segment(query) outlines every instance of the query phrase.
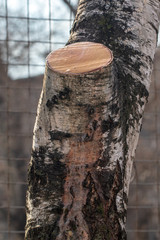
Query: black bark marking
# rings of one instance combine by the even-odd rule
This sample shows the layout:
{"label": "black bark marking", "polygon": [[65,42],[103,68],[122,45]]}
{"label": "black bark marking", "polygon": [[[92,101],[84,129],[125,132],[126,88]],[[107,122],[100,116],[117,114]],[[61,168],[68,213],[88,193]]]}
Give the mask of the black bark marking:
{"label": "black bark marking", "polygon": [[70,220],[69,224],[70,228],[72,231],[76,231],[77,228],[76,221]]}
{"label": "black bark marking", "polygon": [[97,129],[97,122],[98,124],[97,120],[94,120],[92,123],[92,124],[94,131]]}
{"label": "black bark marking", "polygon": [[111,106],[111,111],[113,115],[117,115],[119,111],[119,107],[117,103],[115,105],[114,102]]}
{"label": "black bark marking", "polygon": [[85,106],[87,107],[87,112],[89,116],[92,116],[94,113],[95,112],[94,107],[93,107],[90,105]]}
{"label": "black bark marking", "polygon": [[[47,147],[41,146],[40,145],[39,150],[32,150],[32,159],[31,164],[29,168],[29,172],[28,177],[30,197],[33,202],[34,207],[38,207],[43,201],[50,201],[49,209],[47,206],[45,210],[49,213],[46,216],[54,214],[54,224],[45,226],[44,222],[41,223],[45,227],[34,228],[30,227],[27,236],[26,240],[45,239],[55,239],[58,234],[59,229],[58,226],[58,222],[63,212],[63,206],[62,197],[64,193],[64,185],[67,172],[66,165],[60,161],[64,155],[56,149],[51,152]],[[45,164],[45,158],[49,159],[50,163]],[[52,194],[54,190],[54,195]]]}
{"label": "black bark marking", "polygon": [[[143,114],[139,113],[139,106],[140,104],[141,108],[144,103],[144,101],[147,101],[149,94],[149,93],[144,85],[140,82],[136,82],[134,78],[128,74],[124,74],[119,66],[117,70],[118,74],[119,80],[117,88],[119,89],[119,91],[117,90],[120,106],[120,124],[122,128],[123,149],[125,162],[126,162],[126,157],[128,150],[128,145],[126,141],[126,137],[128,133],[129,128],[131,127],[135,128],[135,122],[137,125],[142,117],[142,115]],[[124,165],[124,170],[125,168],[125,163]],[[144,99],[143,101],[141,100]]]}
{"label": "black bark marking", "polygon": [[[56,189],[59,193],[63,194],[63,189],[64,181],[66,174],[67,170],[66,169],[65,164],[60,161],[63,155],[56,150],[52,152],[49,151],[45,152],[32,151],[32,159],[33,157],[32,163],[29,169],[29,183],[33,189],[34,190],[30,192],[34,195],[38,194],[43,189],[42,195],[44,194],[43,198],[44,197],[48,199],[48,195],[52,192],[52,189]],[[45,157],[49,157],[51,161],[51,163],[45,164],[44,161]]]}
{"label": "black bark marking", "polygon": [[30,228],[28,232],[27,233],[26,240],[51,240],[51,239],[55,240],[57,235],[58,235],[59,230],[59,226],[58,228],[57,223],[59,219],[57,217],[57,220],[51,225],[45,225],[45,224],[41,227]]}
{"label": "black bark marking", "polygon": [[54,95],[50,100],[49,98],[46,104],[47,108],[48,106],[49,111],[51,111],[55,104],[58,104],[58,99],[56,95]]}
{"label": "black bark marking", "polygon": [[70,189],[70,194],[71,194],[73,198],[75,198],[75,194],[73,190],[73,186],[71,186]]}
{"label": "black bark marking", "polygon": [[72,134],[63,132],[62,131],[52,130],[54,131],[49,131],[50,136],[52,141],[55,140],[61,140],[65,138],[69,138],[72,137]]}
{"label": "black bark marking", "polygon": [[108,119],[107,120],[103,120],[101,126],[102,133],[105,133],[106,131],[110,131],[114,128],[118,126],[119,123],[118,122],[114,122],[114,120],[110,117],[112,116],[108,116]]}
{"label": "black bark marking", "polygon": [[63,216],[64,222],[66,222],[68,214],[70,210],[71,209],[67,208],[64,210],[64,218]]}
{"label": "black bark marking", "polygon": [[86,142],[92,141],[92,139],[93,135],[91,134],[90,136],[87,132],[87,135],[86,133],[83,141]]}
{"label": "black bark marking", "polygon": [[49,151],[48,150],[47,155],[51,161],[55,162],[60,161],[60,159],[64,158],[63,157],[63,153],[59,152],[58,149],[53,150],[55,151]]}
{"label": "black bark marking", "polygon": [[65,87],[64,90],[59,92],[59,93],[55,95],[50,99],[49,98],[46,104],[46,105],[49,110],[50,112],[54,106],[60,103],[60,101],[65,100],[65,99],[70,100],[70,96],[71,90],[67,87]]}
{"label": "black bark marking", "polygon": [[63,100],[67,99],[70,100],[70,96],[71,90],[69,88],[65,87],[64,90],[59,92],[59,96],[58,94],[59,99]]}

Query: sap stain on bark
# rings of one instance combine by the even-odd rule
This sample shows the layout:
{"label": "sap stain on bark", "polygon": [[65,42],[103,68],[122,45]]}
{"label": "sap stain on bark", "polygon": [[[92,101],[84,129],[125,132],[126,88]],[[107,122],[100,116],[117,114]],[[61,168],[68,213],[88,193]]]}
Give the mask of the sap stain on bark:
{"label": "sap stain on bark", "polygon": [[108,238],[107,221],[106,223],[105,209],[104,202],[102,202],[102,200],[96,190],[95,183],[91,175],[92,174],[88,172],[88,174],[86,178],[83,182],[83,187],[88,189],[88,191],[86,203],[83,207],[82,211],[86,222],[88,225],[90,235],[90,239],[94,240],[98,240],[102,239],[106,240],[110,239]]}
{"label": "sap stain on bark", "polygon": [[[106,224],[107,232],[109,236],[109,237],[103,239],[113,240],[122,239],[126,239],[126,234],[120,231],[121,227],[119,223],[119,219],[121,219],[124,223],[125,221],[126,215],[126,211],[123,205],[122,209],[125,210],[120,213],[117,210],[116,202],[117,194],[122,190],[123,186],[123,174],[121,170],[121,168],[117,160],[117,164],[116,167],[114,171],[108,170],[96,171],[95,174],[99,182],[101,190],[103,193],[104,200],[102,201],[106,202],[105,209],[105,216],[107,220]],[[126,195],[124,194],[125,199],[127,202],[126,198]]]}

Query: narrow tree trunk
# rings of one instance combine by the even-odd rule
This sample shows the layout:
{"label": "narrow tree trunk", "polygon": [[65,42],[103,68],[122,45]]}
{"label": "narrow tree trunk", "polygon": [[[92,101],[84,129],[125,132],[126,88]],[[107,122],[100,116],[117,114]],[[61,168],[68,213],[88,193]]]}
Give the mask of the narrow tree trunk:
{"label": "narrow tree trunk", "polygon": [[[27,240],[43,239],[48,240],[54,239],[59,240],[68,239],[91,240],[121,240],[126,239],[125,226],[126,219],[127,199],[132,166],[139,135],[144,107],[148,97],[153,58],[155,50],[159,23],[158,19],[160,4],[158,0],[151,1],[137,0],[133,1],[125,0],[119,1],[115,0],[109,1],[92,0],[88,1],[81,0],[68,44],[76,42],[89,41],[102,43],[107,46],[113,51],[114,59],[111,64],[84,71],[76,70],[79,64],[75,64],[75,70],[67,66],[65,69],[60,69],[60,65],[54,61],[51,54],[48,59],[49,65],[47,65],[34,133],[32,158],[30,163],[29,176],[29,187],[27,197],[27,215],[26,236]],[[78,55],[83,55],[82,50]],[[71,58],[75,57],[74,53]]]}

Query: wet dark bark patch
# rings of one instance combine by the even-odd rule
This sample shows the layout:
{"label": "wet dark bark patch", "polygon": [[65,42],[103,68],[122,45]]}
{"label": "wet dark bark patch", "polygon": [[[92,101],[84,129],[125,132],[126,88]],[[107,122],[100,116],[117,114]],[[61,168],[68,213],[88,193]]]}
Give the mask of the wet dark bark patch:
{"label": "wet dark bark patch", "polygon": [[[59,229],[58,222],[63,211],[63,205],[62,198],[64,191],[64,184],[67,170],[65,164],[60,161],[64,155],[56,149],[52,152],[46,147],[40,146],[38,150],[32,152],[32,161],[29,170],[29,186],[28,191],[30,192],[30,196],[32,203],[35,208],[40,206],[44,200],[50,202],[49,209],[47,206],[46,210],[49,214],[44,217],[43,221],[45,221],[45,217],[50,215],[54,216],[52,222],[48,226],[43,222],[39,222],[40,227],[32,229],[32,226],[30,227],[26,237],[27,240],[44,239],[55,239],[58,234]],[[45,163],[46,158],[50,158],[50,163]]]}

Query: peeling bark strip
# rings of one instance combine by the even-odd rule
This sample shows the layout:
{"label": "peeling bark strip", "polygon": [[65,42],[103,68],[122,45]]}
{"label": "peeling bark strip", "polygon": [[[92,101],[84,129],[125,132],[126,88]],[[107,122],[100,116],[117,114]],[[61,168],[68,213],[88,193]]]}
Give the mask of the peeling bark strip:
{"label": "peeling bark strip", "polygon": [[[79,42],[79,45],[70,45],[62,50],[58,50],[55,54],[49,54],[41,97],[39,102],[38,111],[34,132],[33,145],[33,151],[29,171],[29,186],[27,196],[27,214],[26,239],[61,240],[126,240],[125,226],[126,218],[127,200],[133,160],[138,140],[144,107],[149,93],[150,80],[159,24],[160,0],[118,0],[80,0],[78,9],[68,44]],[[110,51],[104,45],[109,47],[114,55],[113,63],[109,64],[112,59]],[[85,41],[102,43],[103,45],[92,44]],[[107,59],[104,61],[104,54]],[[55,61],[54,56],[59,60]]]}

